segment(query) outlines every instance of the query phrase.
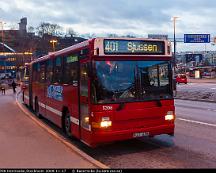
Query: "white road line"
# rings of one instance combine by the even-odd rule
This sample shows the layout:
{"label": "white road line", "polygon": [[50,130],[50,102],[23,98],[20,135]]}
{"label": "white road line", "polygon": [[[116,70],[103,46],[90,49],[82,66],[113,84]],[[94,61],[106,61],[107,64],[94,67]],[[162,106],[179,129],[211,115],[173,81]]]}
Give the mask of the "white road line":
{"label": "white road line", "polygon": [[209,126],[216,127],[216,124],[212,124],[198,121],[185,119],[181,118],[176,118],[182,121],[184,121],[198,124],[205,125]]}

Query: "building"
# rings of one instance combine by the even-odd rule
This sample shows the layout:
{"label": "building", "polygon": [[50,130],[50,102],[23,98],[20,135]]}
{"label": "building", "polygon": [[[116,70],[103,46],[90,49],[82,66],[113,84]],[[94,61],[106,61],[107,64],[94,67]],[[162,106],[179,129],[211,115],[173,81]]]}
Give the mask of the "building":
{"label": "building", "polygon": [[[80,37],[72,37],[74,36],[68,37],[60,37],[54,36],[47,34],[43,34],[42,38],[36,35],[36,34],[32,32],[28,33],[27,30],[27,18],[25,17],[21,19],[20,20],[19,25],[19,29],[17,30],[12,29],[10,30],[0,30],[1,35],[0,38],[0,73],[9,73],[11,74],[15,72],[22,71],[23,68],[25,63],[31,62],[32,60],[47,54],[50,52],[56,51],[65,48],[83,41],[87,39],[85,39]],[[56,40],[55,44],[51,44],[50,40]]]}

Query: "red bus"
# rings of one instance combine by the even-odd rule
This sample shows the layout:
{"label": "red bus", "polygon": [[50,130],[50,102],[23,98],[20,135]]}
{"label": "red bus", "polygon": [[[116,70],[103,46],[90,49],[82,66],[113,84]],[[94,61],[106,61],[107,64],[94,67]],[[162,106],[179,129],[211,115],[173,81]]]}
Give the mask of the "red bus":
{"label": "red bus", "polygon": [[175,111],[172,87],[172,73],[170,44],[167,40],[163,40],[135,38],[94,38],[42,57],[30,63],[29,67],[30,71],[29,86],[23,90],[23,95],[24,103],[30,106],[35,112],[38,117],[42,116],[51,121],[58,126],[62,128],[67,135],[76,137],[89,146],[94,147],[100,144],[114,141],[130,139],[145,136],[151,137],[162,134],[174,135],[174,129]]}

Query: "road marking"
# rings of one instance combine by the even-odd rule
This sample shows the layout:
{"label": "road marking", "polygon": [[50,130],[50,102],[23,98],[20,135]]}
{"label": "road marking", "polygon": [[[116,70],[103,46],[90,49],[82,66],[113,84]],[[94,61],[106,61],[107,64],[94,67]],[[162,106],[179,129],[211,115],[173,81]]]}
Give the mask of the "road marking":
{"label": "road marking", "polygon": [[216,124],[212,124],[198,121],[185,119],[181,118],[176,118],[182,121],[184,121],[198,124],[205,125],[209,126],[216,127]]}
{"label": "road marking", "polygon": [[187,108],[198,109],[203,111],[207,111],[205,110],[210,111],[216,112],[216,110],[214,109],[209,108],[205,108],[194,106],[192,106],[188,105],[190,106],[186,105],[180,104],[175,104],[176,107]]}

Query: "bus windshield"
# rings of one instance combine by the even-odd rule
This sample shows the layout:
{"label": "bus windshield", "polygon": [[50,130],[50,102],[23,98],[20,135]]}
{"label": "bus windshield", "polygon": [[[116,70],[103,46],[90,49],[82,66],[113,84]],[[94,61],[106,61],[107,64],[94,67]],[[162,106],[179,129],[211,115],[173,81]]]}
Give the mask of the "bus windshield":
{"label": "bus windshield", "polygon": [[124,102],[145,101],[149,100],[170,99],[172,98],[171,77],[171,65],[169,61],[95,61],[93,71],[92,93],[92,97],[93,103],[115,103]]}

